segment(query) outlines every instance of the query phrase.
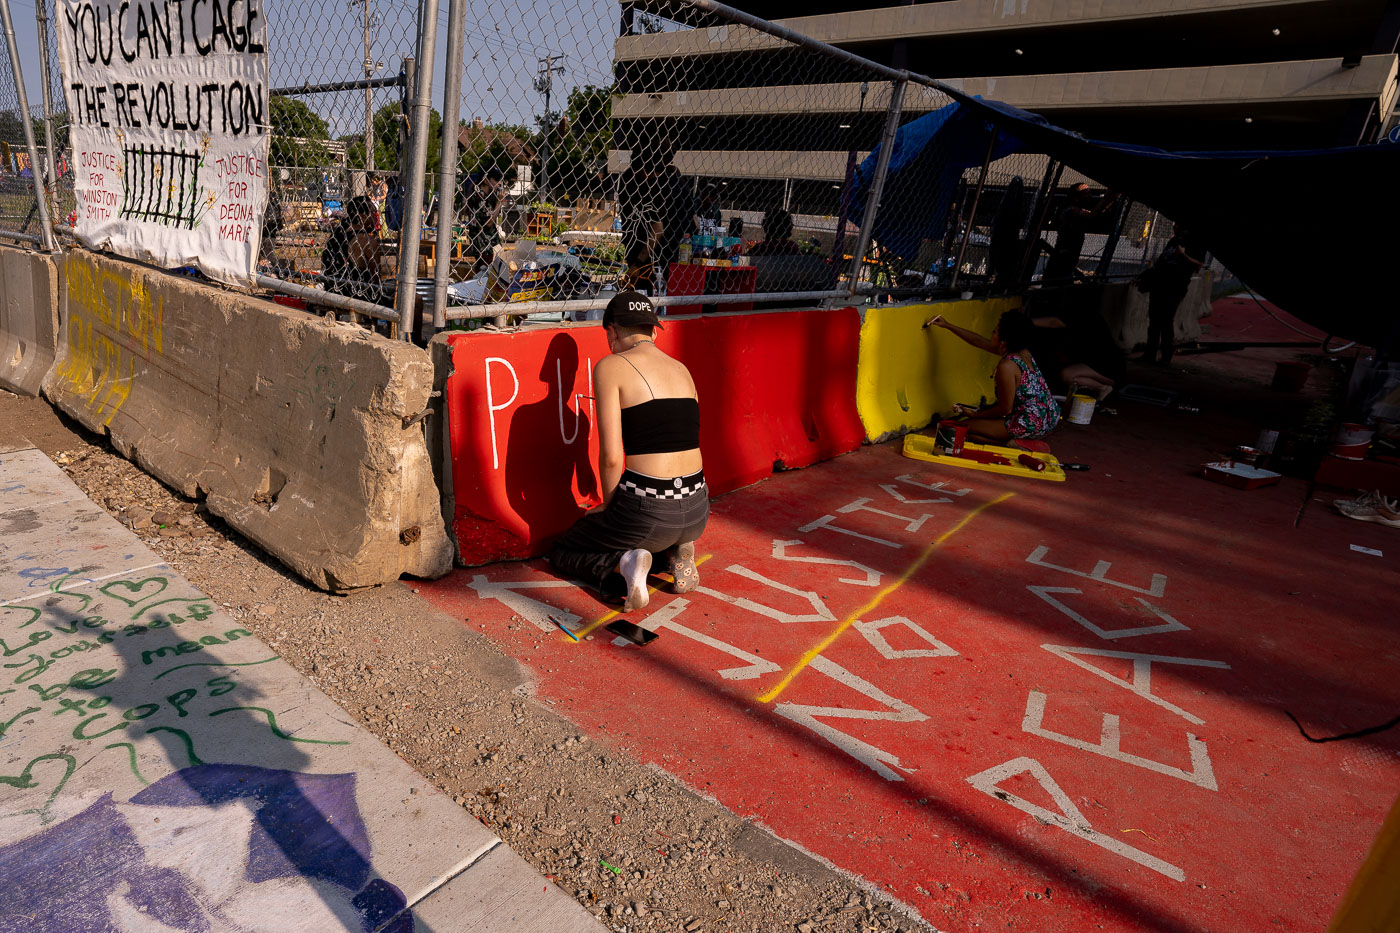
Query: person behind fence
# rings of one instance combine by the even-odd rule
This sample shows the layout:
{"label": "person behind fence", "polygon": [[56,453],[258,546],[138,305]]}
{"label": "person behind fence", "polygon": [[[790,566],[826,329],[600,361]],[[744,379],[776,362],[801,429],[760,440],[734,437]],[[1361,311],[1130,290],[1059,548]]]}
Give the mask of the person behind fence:
{"label": "person behind fence", "polygon": [[939,314],[925,322],[925,328],[936,326],[948,330],[968,344],[1001,357],[993,376],[996,394],[992,402],[979,407],[959,403],[954,406],[955,415],[966,419],[969,437],[997,444],[1044,438],[1059,424],[1061,413],[1029,349],[1034,330],[1026,315],[1018,311],[1009,311],[1002,314],[992,335],[987,337],[948,322]]}
{"label": "person behind fence", "polygon": [[694,382],[686,367],[655,346],[654,335],[659,322],[649,298],[637,292],[621,292],[609,302],[602,321],[611,354],[595,364],[593,381],[599,436],[599,474],[604,505],[584,515],[553,545],[548,558],[558,573],[595,585],[608,597],[623,600],[623,611],[639,610],[648,604],[647,577],[656,554],[666,557],[676,593],[688,593],[699,584],[694,545],[706,527],[710,506],[699,447],[700,409]]}
{"label": "person behind fence", "polygon": [[369,197],[361,195],[347,201],[345,217],[332,229],[321,255],[322,273],[326,281],[327,290],[341,295],[382,304],[380,268],[379,218]]}
{"label": "person behind fence", "polygon": [[1068,204],[1060,211],[1057,220],[1057,236],[1054,244],[1044,243],[1051,251],[1042,277],[1045,284],[1069,284],[1073,278],[1084,275],[1078,267],[1084,246],[1086,234],[1091,227],[1101,221],[1120,199],[1118,192],[1109,192],[1095,205],[1089,184],[1081,182],[1071,187]]}
{"label": "person behind fence", "polygon": [[464,213],[468,253],[476,258],[477,269],[489,265],[494,257],[494,248],[499,242],[499,222],[505,207],[504,173],[498,167],[490,166],[474,177],[474,183],[468,193]]}
{"label": "person behind fence", "polygon": [[773,208],[766,212],[762,221],[764,239],[749,249],[749,256],[800,255],[801,249],[792,239],[794,228],[793,217],[788,211],[781,208]]}
{"label": "person behind fence", "polygon": [[1160,352],[1161,364],[1169,364],[1174,354],[1175,318],[1196,271],[1204,268],[1206,251],[1192,234],[1179,224],[1175,224],[1172,237],[1147,276],[1149,298],[1147,343],[1142,359],[1147,362],[1155,362]]}
{"label": "person behind fence", "polygon": [[719,190],[717,185],[713,183],[707,183],[701,188],[695,214],[694,231],[701,232],[701,222],[718,226],[723,223],[722,213],[719,201]]}
{"label": "person behind fence", "polygon": [[629,287],[658,295],[671,264],[678,261],[681,238],[692,231],[695,221],[695,202],[688,183],[671,162],[676,148],[664,127],[657,127],[652,135],[639,143],[633,153],[632,161],[618,178],[618,212],[622,219],[622,237],[625,260],[629,268]]}

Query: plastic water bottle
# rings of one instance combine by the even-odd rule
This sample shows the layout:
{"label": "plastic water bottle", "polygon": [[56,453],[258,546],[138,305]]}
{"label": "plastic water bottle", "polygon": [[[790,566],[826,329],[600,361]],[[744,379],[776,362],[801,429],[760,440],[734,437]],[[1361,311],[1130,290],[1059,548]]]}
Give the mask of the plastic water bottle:
{"label": "plastic water bottle", "polygon": [[678,260],[680,264],[686,264],[691,262],[692,254],[692,243],[689,234],[682,239],[679,247]]}

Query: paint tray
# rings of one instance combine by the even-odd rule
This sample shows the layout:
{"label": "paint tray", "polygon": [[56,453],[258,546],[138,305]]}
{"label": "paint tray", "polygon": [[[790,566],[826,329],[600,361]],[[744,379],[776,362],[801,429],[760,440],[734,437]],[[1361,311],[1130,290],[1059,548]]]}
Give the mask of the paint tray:
{"label": "paint tray", "polygon": [[[1004,447],[965,442],[961,456],[953,456],[942,453],[935,445],[935,439],[926,435],[912,433],[905,436],[902,452],[905,457],[956,467],[1064,483],[1066,476],[1057,458],[1048,453],[1039,453]],[[1027,455],[1048,464],[1044,471],[1033,470],[1018,462],[1018,456]]]}
{"label": "paint tray", "polygon": [[1236,488],[1248,490],[1278,483],[1282,474],[1234,461],[1219,461],[1203,465],[1202,474],[1206,479]]}

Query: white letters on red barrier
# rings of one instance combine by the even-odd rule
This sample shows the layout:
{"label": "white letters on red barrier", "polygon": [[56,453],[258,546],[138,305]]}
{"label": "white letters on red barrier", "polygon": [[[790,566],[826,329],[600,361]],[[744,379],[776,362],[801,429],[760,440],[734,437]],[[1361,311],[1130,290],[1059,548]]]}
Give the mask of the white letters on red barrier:
{"label": "white letters on red barrier", "polygon": [[[484,360],[485,374],[485,383],[493,463],[493,469],[500,469],[495,413],[509,407],[515,400],[519,391],[520,384],[514,368],[508,360],[497,357],[489,357]],[[513,386],[509,399],[499,405],[493,402],[493,386],[491,378],[491,363],[498,363],[506,367],[512,378]]]}

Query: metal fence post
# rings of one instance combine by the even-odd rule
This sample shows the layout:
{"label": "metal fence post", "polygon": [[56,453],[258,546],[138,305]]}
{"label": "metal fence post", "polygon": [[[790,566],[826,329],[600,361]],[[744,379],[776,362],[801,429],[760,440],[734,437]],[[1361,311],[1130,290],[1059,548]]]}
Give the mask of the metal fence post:
{"label": "metal fence post", "polygon": [[0,8],[13,78],[15,84],[26,145],[30,160],[34,186],[34,192],[43,248],[50,253],[56,250],[43,177],[44,173],[37,151],[30,112],[19,58],[8,0],[0,0]]}
{"label": "metal fence post", "polygon": [[400,235],[399,270],[395,306],[400,316],[400,338],[409,341],[413,339],[417,294],[417,271],[421,238],[422,219],[431,107],[431,93],[440,0],[422,0],[419,6],[421,36],[417,59],[417,72],[413,88],[412,109],[406,171],[408,176]]}
{"label": "metal fence post", "polygon": [[439,196],[439,208],[432,308],[432,326],[438,331],[446,326],[445,311],[453,248],[458,165],[459,131],[461,100],[462,59],[465,29],[466,0],[450,0],[449,5],[446,57]]}
{"label": "metal fence post", "polygon": [[1034,209],[1032,224],[1027,232],[1026,242],[1018,268],[1016,281],[1017,285],[1026,284],[1034,274],[1036,265],[1031,258],[1037,254],[1042,231],[1047,218],[1050,205],[1064,169],[1064,163],[1051,158],[1047,163],[1047,168],[1038,194],[1037,203]]}
{"label": "metal fence post", "polygon": [[872,183],[866,198],[865,208],[852,261],[848,294],[853,296],[857,288],[865,254],[870,244],[877,215],[900,122],[904,98],[908,82],[906,77],[891,82],[891,97],[887,118],[880,142],[880,148]]}
{"label": "metal fence post", "polygon": [[976,215],[985,184],[991,159],[999,133],[999,128],[993,128],[979,176],[968,217],[966,229],[960,243],[950,284],[951,288],[956,288],[961,272],[961,268],[966,251],[975,223]]}
{"label": "metal fence post", "polygon": [[[57,162],[53,126],[53,118],[50,46],[48,41],[47,12],[48,0],[36,0],[35,4],[39,59],[42,76],[42,104],[48,173],[47,178],[51,186],[57,186]],[[57,206],[56,191],[50,191],[55,201],[55,210]]]}

